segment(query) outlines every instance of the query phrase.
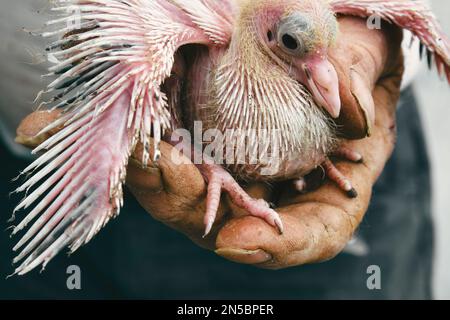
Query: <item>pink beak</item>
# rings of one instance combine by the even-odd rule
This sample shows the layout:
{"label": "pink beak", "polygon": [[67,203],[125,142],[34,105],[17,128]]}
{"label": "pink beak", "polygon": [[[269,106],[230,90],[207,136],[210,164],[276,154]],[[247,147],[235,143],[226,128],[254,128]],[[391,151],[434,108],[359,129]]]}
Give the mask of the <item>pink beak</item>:
{"label": "pink beak", "polygon": [[304,78],[301,82],[308,87],[317,104],[322,107],[334,118],[338,118],[341,110],[341,102],[339,92],[339,82],[336,70],[332,64],[325,58],[313,58],[302,62],[300,71],[301,70]]}

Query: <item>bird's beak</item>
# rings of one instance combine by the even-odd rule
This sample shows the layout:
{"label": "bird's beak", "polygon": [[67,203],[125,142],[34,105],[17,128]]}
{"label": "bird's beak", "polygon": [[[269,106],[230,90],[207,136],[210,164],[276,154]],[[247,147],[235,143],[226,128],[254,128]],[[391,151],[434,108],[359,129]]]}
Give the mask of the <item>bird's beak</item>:
{"label": "bird's beak", "polygon": [[316,103],[323,108],[334,118],[338,118],[341,110],[341,102],[339,92],[339,82],[336,70],[332,64],[325,58],[317,58],[313,59],[309,59],[306,61],[302,61],[301,69],[304,79],[303,83],[307,86],[314,98]]}

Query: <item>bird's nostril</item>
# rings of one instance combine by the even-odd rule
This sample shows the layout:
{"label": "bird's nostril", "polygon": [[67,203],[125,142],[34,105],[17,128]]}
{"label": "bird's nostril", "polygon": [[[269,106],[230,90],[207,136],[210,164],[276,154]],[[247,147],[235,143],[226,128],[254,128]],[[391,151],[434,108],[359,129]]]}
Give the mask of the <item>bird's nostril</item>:
{"label": "bird's nostril", "polygon": [[282,41],[284,46],[288,49],[292,50],[296,50],[297,49],[299,45],[297,41],[294,37],[289,34],[284,34],[282,37]]}
{"label": "bird's nostril", "polygon": [[273,41],[273,37],[274,39],[272,31],[269,30],[267,33],[267,37],[269,42]]}

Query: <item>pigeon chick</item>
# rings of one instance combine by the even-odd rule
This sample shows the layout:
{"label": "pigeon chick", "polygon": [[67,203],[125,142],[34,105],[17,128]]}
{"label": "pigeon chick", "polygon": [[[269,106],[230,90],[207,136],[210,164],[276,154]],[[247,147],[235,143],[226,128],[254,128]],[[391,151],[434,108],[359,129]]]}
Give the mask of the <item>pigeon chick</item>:
{"label": "pigeon chick", "polygon": [[[16,191],[28,193],[15,210],[31,208],[30,212],[13,230],[13,236],[32,224],[13,249],[19,252],[14,261],[18,265],[14,273],[22,275],[40,265],[44,266],[62,249],[68,246],[72,252],[89,241],[112,218],[118,215],[123,202],[122,191],[128,160],[138,143],[144,144],[143,167],[159,158],[159,141],[183,136],[182,127],[194,133],[198,120],[203,124],[201,132],[227,132],[239,139],[230,149],[235,152],[244,143],[248,146],[241,152],[236,152],[222,165],[213,161],[223,146],[228,147],[226,136],[216,135],[217,149],[197,164],[208,183],[207,208],[205,216],[206,234],[210,231],[214,222],[222,191],[226,191],[234,203],[252,215],[262,218],[282,232],[283,226],[278,214],[263,201],[251,198],[236,182],[236,178],[266,181],[300,178],[322,164],[330,178],[351,196],[356,196],[351,184],[333,165],[327,156],[334,154],[359,162],[362,157],[355,152],[340,148],[338,135],[333,119],[339,116],[341,107],[337,74],[327,55],[338,34],[337,13],[366,17],[375,14],[415,34],[434,58],[439,71],[444,72],[450,81],[450,57],[449,42],[445,39],[429,9],[419,1],[259,0],[56,0],[53,10],[61,16],[47,23],[49,30],[43,33],[44,37],[59,37],[47,48],[56,64],[49,69],[54,79],[43,93],[53,95],[48,104],[62,110],[62,116],[41,131],[39,135],[61,129],[35,149],[34,153],[46,151],[23,171],[30,178]],[[154,142],[154,159],[150,159],[149,152],[151,138]],[[254,160],[254,154],[265,155],[270,161]],[[194,145],[194,155],[203,152]],[[305,184],[299,179],[297,186],[301,189]],[[371,110],[365,110],[369,123]]]}

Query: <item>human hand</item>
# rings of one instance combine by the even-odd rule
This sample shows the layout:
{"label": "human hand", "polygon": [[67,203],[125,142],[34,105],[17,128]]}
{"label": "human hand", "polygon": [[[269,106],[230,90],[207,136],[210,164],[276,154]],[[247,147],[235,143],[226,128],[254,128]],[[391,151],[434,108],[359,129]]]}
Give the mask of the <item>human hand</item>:
{"label": "human hand", "polygon": [[[270,226],[258,218],[244,216],[223,197],[216,223],[209,237],[203,240],[206,182],[194,164],[176,165],[173,156],[176,152],[170,145],[163,143],[161,147],[162,157],[158,163],[144,170],[137,159],[141,159],[142,146],[138,147],[128,169],[127,185],[143,207],[156,219],[185,234],[200,246],[214,250],[220,255],[236,262],[253,264],[264,268],[279,268],[321,261],[332,258],[341,251],[357,227],[367,209],[373,185],[377,179],[392,151],[395,139],[395,109],[399,94],[399,89],[402,72],[402,61],[400,51],[400,37],[396,31],[389,37],[386,31],[368,30],[363,20],[352,18],[342,18],[339,40],[330,57],[339,74],[343,113],[339,121],[348,137],[361,138],[370,130],[371,138],[346,142],[346,146],[356,150],[364,156],[364,164],[340,162],[336,165],[353,183],[359,194],[358,199],[349,199],[333,183],[326,183],[316,191],[303,195],[296,194],[291,183],[281,183],[276,189],[282,191],[275,193],[267,186],[254,184],[247,187],[248,193],[256,198],[263,198],[276,204],[286,230],[281,236]],[[34,114],[27,118],[18,130],[18,141],[32,146],[44,137],[32,138],[37,131],[58,115],[45,112]]]}

